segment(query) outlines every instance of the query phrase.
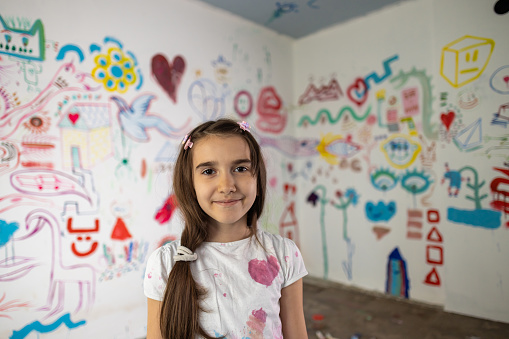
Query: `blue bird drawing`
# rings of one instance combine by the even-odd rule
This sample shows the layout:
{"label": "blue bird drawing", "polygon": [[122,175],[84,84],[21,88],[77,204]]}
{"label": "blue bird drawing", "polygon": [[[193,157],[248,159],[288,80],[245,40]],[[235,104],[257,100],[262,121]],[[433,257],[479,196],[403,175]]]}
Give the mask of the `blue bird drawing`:
{"label": "blue bird drawing", "polygon": [[112,96],[111,99],[116,103],[119,108],[119,120],[122,130],[126,135],[135,140],[141,142],[149,142],[149,136],[146,131],[151,128],[155,128],[159,132],[164,135],[171,138],[181,138],[185,133],[184,131],[188,124],[190,119],[186,122],[184,126],[180,128],[176,128],[160,117],[155,115],[147,114],[147,112],[151,102],[155,97],[156,96],[148,94],[137,97],[130,106],[123,98],[116,96]]}

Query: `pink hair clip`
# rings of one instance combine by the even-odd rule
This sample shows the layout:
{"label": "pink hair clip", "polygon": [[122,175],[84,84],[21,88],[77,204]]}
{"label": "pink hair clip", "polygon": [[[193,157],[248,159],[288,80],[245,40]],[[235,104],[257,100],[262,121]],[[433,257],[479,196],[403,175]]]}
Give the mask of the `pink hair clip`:
{"label": "pink hair clip", "polygon": [[242,130],[249,132],[250,132],[250,127],[248,122],[244,121],[240,122],[237,122]]}
{"label": "pink hair clip", "polygon": [[184,150],[187,150],[187,148],[192,148],[193,144],[193,142],[191,142],[191,137],[187,135],[186,134],[182,142],[182,143],[184,146]]}

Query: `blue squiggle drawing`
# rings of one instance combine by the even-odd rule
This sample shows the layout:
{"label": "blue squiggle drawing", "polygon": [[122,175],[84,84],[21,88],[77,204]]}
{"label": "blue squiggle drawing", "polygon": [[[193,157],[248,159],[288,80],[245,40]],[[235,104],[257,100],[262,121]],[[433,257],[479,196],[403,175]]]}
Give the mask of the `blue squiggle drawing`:
{"label": "blue squiggle drawing", "polygon": [[366,85],[366,90],[370,89],[369,79],[370,81],[371,79],[374,84],[378,84],[386,79],[392,75],[392,70],[390,67],[390,63],[395,61],[398,60],[399,56],[395,55],[388,59],[387,59],[383,62],[384,70],[384,74],[380,77],[376,72],[372,72],[372,73],[365,77],[364,81]]}
{"label": "blue squiggle drawing", "polygon": [[71,329],[87,324],[85,320],[80,321],[75,323],[71,321],[69,312],[55,321],[54,323],[46,325],[41,324],[39,321],[35,321],[27,325],[19,331],[13,331],[13,334],[8,339],[23,339],[33,331],[40,333],[47,333],[51,332],[55,330],[63,324]]}
{"label": "blue squiggle drawing", "polygon": [[80,63],[83,62],[84,58],[84,56],[83,52],[80,47],[77,46],[72,44],[67,44],[61,48],[60,49],[58,54],[56,58],[56,60],[62,60],[68,52],[75,52],[77,53],[79,57]]}

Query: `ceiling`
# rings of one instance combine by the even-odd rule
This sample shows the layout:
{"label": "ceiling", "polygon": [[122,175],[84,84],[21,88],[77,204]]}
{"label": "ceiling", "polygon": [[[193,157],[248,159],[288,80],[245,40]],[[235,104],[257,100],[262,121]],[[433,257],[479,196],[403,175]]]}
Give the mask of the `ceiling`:
{"label": "ceiling", "polygon": [[400,3],[408,0],[294,0],[290,1],[276,0],[199,0],[215,7],[220,8],[251,21],[259,24],[279,33],[298,39],[323,29],[367,14],[392,4]]}

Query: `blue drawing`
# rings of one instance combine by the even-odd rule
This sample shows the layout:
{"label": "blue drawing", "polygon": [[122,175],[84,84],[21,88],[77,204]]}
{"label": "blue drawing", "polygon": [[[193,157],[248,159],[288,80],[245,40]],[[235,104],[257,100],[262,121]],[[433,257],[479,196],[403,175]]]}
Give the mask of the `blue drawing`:
{"label": "blue drawing", "polygon": [[442,184],[447,180],[449,180],[448,194],[451,196],[457,197],[460,189],[461,187],[461,183],[463,179],[461,177],[461,172],[457,171],[450,170],[448,165],[447,163],[445,164],[446,172],[443,178],[442,177],[441,184]]}
{"label": "blue drawing", "polygon": [[414,195],[419,194],[425,192],[433,181],[424,171],[417,171],[417,168],[412,171],[407,170],[406,173],[401,176],[401,184],[404,189]]}
{"label": "blue drawing", "polygon": [[54,323],[46,325],[41,324],[39,321],[35,321],[27,325],[19,331],[13,331],[13,334],[8,339],[22,339],[29,335],[33,331],[40,333],[48,333],[53,331],[60,327],[63,324],[70,329],[76,328],[85,324],[87,322],[84,320],[74,323],[70,318],[70,314],[67,313],[55,321]]}
{"label": "blue drawing", "polygon": [[110,42],[115,44],[121,49],[123,49],[123,46],[121,42],[115,38],[111,37],[106,37],[105,36],[104,41],[105,44]]}
{"label": "blue drawing", "polygon": [[3,38],[1,43],[0,41],[0,54],[10,55],[22,59],[43,61],[45,58],[45,37],[43,24],[40,20],[36,20],[35,22],[29,30],[25,30],[9,27],[0,15],[0,28]]}
{"label": "blue drawing", "polygon": [[[466,195],[466,199],[474,202],[475,206],[474,210],[468,210],[449,207],[447,215],[448,219],[453,222],[490,229],[495,229],[501,226],[501,212],[482,208],[481,202],[489,196],[486,194],[481,195],[480,192],[481,187],[485,184],[484,180],[480,182],[477,171],[473,168],[469,166],[465,166],[459,170],[454,174],[455,184],[459,185],[462,179],[461,176],[462,172],[469,171],[473,173],[473,180],[469,177],[466,178],[467,182],[466,187],[473,191],[473,195]],[[446,169],[450,172],[447,165],[446,163]]]}
{"label": "blue drawing", "polygon": [[378,190],[386,192],[393,189],[397,185],[399,178],[396,174],[388,169],[381,168],[376,170],[375,172],[370,175],[371,182],[374,187]]}
{"label": "blue drawing", "polygon": [[364,81],[366,85],[366,91],[370,89],[369,79],[370,80],[372,80],[373,84],[378,84],[380,83],[392,75],[392,70],[389,64],[399,59],[398,55],[394,55],[388,59],[384,60],[383,65],[384,69],[384,73],[381,77],[375,72],[373,72],[364,78]]}
{"label": "blue drawing", "polygon": [[406,262],[401,255],[397,246],[390,254],[388,260],[387,268],[386,293],[399,297],[408,298],[409,284],[408,273],[406,265]]}
{"label": "blue drawing", "polygon": [[496,92],[500,94],[509,94],[509,65],[507,65],[499,68],[494,72],[490,78],[490,87]]}
{"label": "blue drawing", "polygon": [[453,222],[489,229],[497,229],[501,224],[501,212],[492,210],[482,209],[468,210],[449,207],[447,210],[447,219]]}
{"label": "blue drawing", "polygon": [[279,18],[283,15],[286,14],[293,12],[298,12],[298,5],[294,3],[284,3],[276,2],[276,6],[277,8],[274,12],[272,16],[268,21],[266,24],[270,24],[274,19]]}
{"label": "blue drawing", "polygon": [[473,151],[482,147],[482,122],[481,117],[459,132],[456,136],[454,136],[453,140],[455,144],[460,150],[469,152]]}
{"label": "blue drawing", "polygon": [[122,131],[128,136],[133,139],[140,142],[145,142],[149,141],[149,137],[146,130],[150,128],[155,128],[162,134],[168,137],[175,138],[180,138],[186,133],[182,131],[186,128],[189,121],[181,128],[175,128],[163,119],[160,117],[154,115],[146,114],[151,102],[156,97],[152,95],[148,94],[136,98],[130,106],[127,103],[123,98],[116,96],[112,96],[111,99],[119,106],[119,119]]}
{"label": "blue drawing", "polygon": [[0,247],[4,246],[12,239],[13,235],[19,228],[19,223],[16,222],[8,223],[5,221],[0,219]]}
{"label": "blue drawing", "polygon": [[317,9],[321,8],[319,6],[315,5],[315,2],[318,0],[308,0],[308,1],[307,5],[311,8]]}
{"label": "blue drawing", "polygon": [[225,99],[230,93],[229,86],[225,85],[219,87],[212,81],[208,79],[200,79],[193,82],[190,86],[188,92],[188,100],[191,107],[198,115],[202,117],[203,121],[209,120],[213,120],[225,115],[226,108]]}
{"label": "blue drawing", "polygon": [[494,113],[494,117],[491,122],[492,125],[500,125],[506,128],[509,123],[509,103],[507,103],[500,106],[498,112]]}
{"label": "blue drawing", "polygon": [[99,45],[94,43],[89,46],[89,50],[92,55],[95,52],[99,52],[101,51],[101,47]]}
{"label": "blue drawing", "polygon": [[78,55],[80,62],[80,63],[84,61],[84,56],[83,52],[80,47],[77,46],[72,44],[68,44],[60,48],[59,52],[56,58],[56,60],[63,60],[65,56],[68,52],[76,52]]}
{"label": "blue drawing", "polygon": [[373,222],[382,221],[389,221],[395,214],[397,210],[396,204],[393,200],[386,204],[382,201],[380,201],[375,205],[372,201],[368,201],[365,206],[365,210],[367,218]]}

